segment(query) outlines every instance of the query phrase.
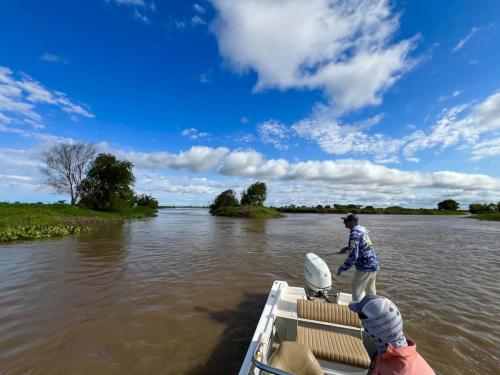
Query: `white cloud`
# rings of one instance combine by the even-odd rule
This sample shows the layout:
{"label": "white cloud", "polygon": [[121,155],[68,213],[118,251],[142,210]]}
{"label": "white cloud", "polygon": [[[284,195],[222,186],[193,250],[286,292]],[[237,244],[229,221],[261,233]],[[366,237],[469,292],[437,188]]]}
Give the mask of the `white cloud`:
{"label": "white cloud", "polygon": [[55,54],[47,53],[47,52],[43,54],[40,59],[47,62],[60,62],[66,64],[68,64],[68,61],[60,56]]}
{"label": "white cloud", "polygon": [[200,75],[199,79],[201,84],[208,84],[212,83],[212,72],[211,70],[207,72]]}
{"label": "white cloud", "polygon": [[494,157],[495,156],[500,155],[500,137],[496,138],[477,143],[473,147],[471,153],[472,154],[471,161],[478,161],[484,158]]}
{"label": "white cloud", "polygon": [[[482,135],[491,133],[500,130],[500,93],[495,93],[487,98],[482,102],[474,106],[468,104],[445,109],[436,124],[432,127],[429,135],[419,130],[407,137],[407,143],[404,147],[403,152],[407,158],[413,158],[416,151],[438,146],[442,148],[448,148],[462,142],[466,144],[473,145],[479,141]],[[487,152],[479,153],[476,148],[476,154],[473,150],[473,160],[479,160],[478,155],[487,156]]]}
{"label": "white cloud", "polygon": [[257,127],[260,138],[263,143],[269,144],[273,145],[276,149],[281,150],[287,150],[289,146],[285,143],[290,139],[290,130],[283,124],[278,121],[271,120],[259,124]]}
{"label": "white cloud", "polygon": [[201,14],[207,13],[206,12],[206,11],[204,7],[197,3],[193,4],[193,9],[197,12]]}
{"label": "white cloud", "polygon": [[134,11],[134,18],[141,21],[146,24],[149,24],[149,20],[147,16],[144,14],[140,12],[136,9]]}
{"label": "white cloud", "polygon": [[442,102],[452,98],[454,98],[462,94],[462,91],[460,90],[454,90],[449,96],[443,95],[438,98],[438,101]]}
{"label": "white cloud", "polygon": [[373,189],[378,191],[386,189],[401,188],[426,189],[430,188],[449,189],[500,191],[500,180],[486,175],[461,173],[446,171],[441,171],[425,173],[416,171],[409,171],[391,168],[365,160],[349,159],[317,161],[313,160],[293,163],[283,159],[267,159],[259,152],[252,150],[230,150],[224,147],[214,148],[197,146],[176,154],[166,152],[144,153],[128,152],[117,150],[112,151],[120,157],[132,161],[137,168],[160,169],[185,169],[195,173],[204,172],[216,173],[226,176],[252,178],[257,179],[262,178],[280,181],[316,181],[341,186],[347,185]]}
{"label": "white cloud", "polygon": [[16,78],[13,72],[8,68],[0,66],[0,124],[26,123],[32,126],[36,123],[36,127],[44,127],[41,123],[42,117],[38,110],[37,106],[46,104],[58,107],[61,110],[70,114],[90,118],[95,117],[92,113],[81,105],[76,104],[69,99],[66,94],[58,91],[53,91],[46,88],[39,82],[24,74],[20,78]]}
{"label": "white cloud", "polygon": [[198,15],[192,16],[191,23],[196,26],[199,25],[204,25],[207,23]]}
{"label": "white cloud", "polygon": [[145,6],[145,1],[143,0],[111,0],[118,4],[122,5],[135,6]]}
{"label": "white cloud", "polygon": [[321,148],[327,153],[335,155],[343,155],[351,153],[359,155],[374,155],[378,161],[382,160],[386,162],[391,161],[398,161],[394,157],[404,143],[404,140],[391,138],[379,133],[371,134],[367,133],[366,129],[375,125],[383,119],[383,114],[376,115],[369,119],[357,124],[347,125],[340,124],[337,119],[327,112],[319,110],[309,117],[299,121],[292,126],[297,135],[303,138],[311,140],[318,143]]}
{"label": "white cloud", "polygon": [[408,56],[415,43],[413,38],[395,43],[391,41],[399,27],[398,15],[393,14],[388,0],[368,0],[344,1],[322,0],[286,0],[275,2],[256,0],[212,0],[218,16],[211,27],[217,38],[221,55],[237,71],[255,70],[258,76],[255,91],[271,88],[285,89],[298,88],[318,89],[325,91],[338,113],[370,105],[380,104],[382,94],[406,71],[413,66]]}
{"label": "white cloud", "polygon": [[453,53],[455,53],[463,48],[468,41],[477,33],[479,29],[476,27],[472,27],[471,31],[467,34],[467,36],[460,40],[455,46],[452,50]]}
{"label": "white cloud", "polygon": [[108,152],[114,152],[118,157],[130,160],[137,168],[156,169],[187,169],[194,172],[209,171],[215,171],[220,165],[221,161],[225,155],[229,153],[229,149],[223,147],[213,148],[199,146],[195,146],[186,151],[182,151],[177,154],[166,152],[160,152],[144,153],[131,151],[115,150],[106,145],[105,146]]}
{"label": "white cloud", "polygon": [[199,132],[198,129],[194,128],[187,128],[189,129],[184,129],[181,133],[182,136],[187,137],[190,139],[194,140],[202,138],[205,138],[210,136],[210,133],[206,132]]}
{"label": "white cloud", "polygon": [[[410,206],[434,206],[437,201],[451,197],[465,203],[495,200],[500,192],[500,179],[480,174],[472,174],[443,171],[424,173],[416,171],[406,171],[375,164],[369,161],[352,159],[316,161],[292,162],[282,159],[267,159],[261,154],[252,150],[231,150],[224,148],[194,147],[176,154],[165,151],[146,153],[114,149],[104,142],[97,145],[100,152],[113,152],[118,158],[132,161],[135,165],[134,172],[137,177],[135,188],[137,192],[151,194],[159,198],[160,202],[174,204],[208,204],[220,191],[230,188],[238,192],[256,180],[263,180],[269,185],[269,204],[321,204],[348,203],[371,204],[381,206],[397,205]],[[39,178],[42,151],[55,143],[48,140],[31,149],[23,150],[8,148],[0,149],[0,200],[54,201],[65,197],[52,195],[40,191]],[[164,174],[170,169],[187,171],[190,175],[168,176]],[[213,179],[206,178],[203,173],[213,175]]]}

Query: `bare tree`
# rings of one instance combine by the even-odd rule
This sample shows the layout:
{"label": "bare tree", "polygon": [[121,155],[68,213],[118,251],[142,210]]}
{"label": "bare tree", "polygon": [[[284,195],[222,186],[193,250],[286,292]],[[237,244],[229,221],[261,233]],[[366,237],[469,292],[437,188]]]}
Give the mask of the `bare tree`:
{"label": "bare tree", "polygon": [[45,178],[43,184],[59,193],[69,193],[71,196],[71,205],[75,205],[79,197],[80,193],[79,189],[81,181],[85,178],[90,162],[94,159],[96,152],[94,145],[84,142],[68,143],[57,144],[43,154],[43,157],[46,165],[40,169]]}

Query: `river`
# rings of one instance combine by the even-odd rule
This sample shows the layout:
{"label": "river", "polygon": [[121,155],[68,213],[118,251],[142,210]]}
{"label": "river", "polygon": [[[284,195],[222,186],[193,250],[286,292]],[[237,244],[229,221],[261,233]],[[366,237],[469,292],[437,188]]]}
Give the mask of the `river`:
{"label": "river", "polygon": [[[105,225],[95,232],[71,238],[6,244],[0,246],[0,374],[230,374],[238,372],[273,280],[284,279],[292,285],[302,285],[303,260],[306,252],[328,255],[346,245],[348,233],[337,215],[295,214],[282,219],[264,221],[211,217],[204,209],[162,209],[156,218]],[[444,374],[498,374],[500,341],[499,328],[500,304],[500,223],[479,221],[451,216],[389,216],[361,215],[362,224],[367,226],[381,262],[377,284],[378,292],[392,299],[399,307],[403,315],[405,333],[415,338],[418,350],[432,366]],[[339,280],[334,278],[335,287],[348,292],[351,270]],[[325,258],[333,273],[345,256],[337,255]]]}

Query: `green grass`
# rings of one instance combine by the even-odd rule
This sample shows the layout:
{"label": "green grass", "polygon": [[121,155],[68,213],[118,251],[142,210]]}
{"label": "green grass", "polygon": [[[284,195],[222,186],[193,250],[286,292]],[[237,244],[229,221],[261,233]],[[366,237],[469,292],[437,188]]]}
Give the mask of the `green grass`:
{"label": "green grass", "polygon": [[236,206],[234,207],[222,207],[215,210],[212,214],[216,216],[238,217],[262,219],[267,218],[279,218],[284,216],[275,209],[262,206]]}
{"label": "green grass", "polygon": [[500,212],[493,212],[489,213],[481,213],[476,215],[472,215],[471,218],[487,221],[500,221]]}
{"label": "green grass", "polygon": [[119,221],[125,219],[141,218],[155,215],[157,210],[145,207],[135,207],[126,209],[120,212],[100,212],[81,208],[64,204],[48,204],[6,203],[0,202],[0,242],[4,241],[36,239],[55,237],[61,237],[66,235],[82,233],[89,231],[101,223],[109,221]]}

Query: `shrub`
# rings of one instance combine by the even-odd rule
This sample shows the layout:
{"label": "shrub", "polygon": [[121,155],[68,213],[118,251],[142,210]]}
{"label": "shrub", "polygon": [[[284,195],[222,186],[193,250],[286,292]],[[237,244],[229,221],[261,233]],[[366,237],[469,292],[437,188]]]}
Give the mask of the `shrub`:
{"label": "shrub", "polygon": [[144,195],[136,196],[135,198],[135,202],[137,206],[154,208],[154,209],[158,208],[159,205],[157,200],[151,196],[150,195],[142,194]]}

